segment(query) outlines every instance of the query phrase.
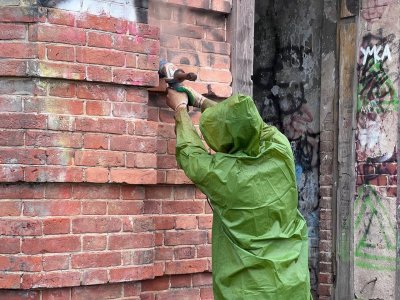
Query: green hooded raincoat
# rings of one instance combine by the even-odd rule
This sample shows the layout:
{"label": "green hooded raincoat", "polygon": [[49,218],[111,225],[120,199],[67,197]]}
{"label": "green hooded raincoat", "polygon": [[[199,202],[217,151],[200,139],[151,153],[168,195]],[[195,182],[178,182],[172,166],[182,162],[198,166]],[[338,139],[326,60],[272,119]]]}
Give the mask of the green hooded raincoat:
{"label": "green hooded raincoat", "polygon": [[179,111],[176,116],[177,150],[176,156],[179,164],[188,176],[204,194],[208,196],[213,207],[212,250],[213,278],[214,299],[233,299],[310,300],[310,292],[308,257],[307,228],[305,221],[297,209],[298,204],[294,162],[290,145],[286,137],[275,128],[264,123],[250,97],[239,95],[235,95],[203,112],[200,123],[200,129],[206,142],[216,153],[211,155],[207,152],[186,111]]}

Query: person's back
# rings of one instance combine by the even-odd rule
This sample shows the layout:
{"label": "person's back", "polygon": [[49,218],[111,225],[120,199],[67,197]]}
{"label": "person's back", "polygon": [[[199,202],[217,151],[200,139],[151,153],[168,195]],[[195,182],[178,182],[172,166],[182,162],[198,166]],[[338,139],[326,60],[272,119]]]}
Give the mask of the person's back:
{"label": "person's back", "polygon": [[208,154],[194,128],[187,125],[189,118],[185,110],[177,113],[177,160],[187,175],[209,198],[213,207],[213,230],[212,253],[214,298],[222,299],[310,299],[310,291],[308,264],[307,226],[297,209],[297,192],[293,156],[287,139],[274,127],[266,125],[259,115],[251,98],[239,95],[230,98],[213,107],[206,109],[201,118],[200,128],[206,142],[216,153],[212,155]]}

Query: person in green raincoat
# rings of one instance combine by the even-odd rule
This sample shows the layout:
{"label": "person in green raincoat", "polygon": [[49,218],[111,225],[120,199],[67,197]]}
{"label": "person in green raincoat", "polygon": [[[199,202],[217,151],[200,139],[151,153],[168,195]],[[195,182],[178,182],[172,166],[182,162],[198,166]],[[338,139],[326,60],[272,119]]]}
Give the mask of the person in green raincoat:
{"label": "person in green raincoat", "polygon": [[[209,199],[213,208],[212,249],[213,290],[215,299],[236,299],[311,300],[308,264],[308,246],[306,222],[297,208],[298,203],[294,159],[290,145],[286,137],[274,127],[263,122],[252,99],[243,95],[235,95],[217,104],[189,88],[180,87],[180,92],[169,90],[167,98],[167,105],[176,111],[176,158],[179,165],[193,182]],[[205,141],[215,153],[209,154],[195,128],[187,111],[188,103],[202,110],[200,129]]]}

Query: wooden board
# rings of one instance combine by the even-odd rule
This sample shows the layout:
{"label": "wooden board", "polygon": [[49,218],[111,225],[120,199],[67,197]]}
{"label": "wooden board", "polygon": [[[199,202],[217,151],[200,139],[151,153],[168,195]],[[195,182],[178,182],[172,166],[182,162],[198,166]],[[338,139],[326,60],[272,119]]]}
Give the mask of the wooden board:
{"label": "wooden board", "polygon": [[229,16],[228,33],[228,40],[231,44],[232,53],[231,54],[231,69],[233,80],[232,85],[233,93],[242,93],[248,95],[252,95],[253,85],[251,78],[253,71],[254,33],[254,14],[255,0],[232,0],[232,11]]}
{"label": "wooden board", "polygon": [[357,36],[357,27],[355,18],[343,20],[339,26],[339,92],[338,115],[338,178],[337,201],[337,227],[336,244],[337,278],[335,294],[335,299],[353,299],[354,295],[353,286],[354,281],[353,258],[353,197],[355,193],[355,173],[354,169],[355,159],[354,139],[355,109],[354,102],[356,98],[356,74]]}
{"label": "wooden board", "polygon": [[340,16],[342,18],[352,17],[358,15],[359,7],[359,0],[341,0],[341,6],[340,4],[341,9]]}

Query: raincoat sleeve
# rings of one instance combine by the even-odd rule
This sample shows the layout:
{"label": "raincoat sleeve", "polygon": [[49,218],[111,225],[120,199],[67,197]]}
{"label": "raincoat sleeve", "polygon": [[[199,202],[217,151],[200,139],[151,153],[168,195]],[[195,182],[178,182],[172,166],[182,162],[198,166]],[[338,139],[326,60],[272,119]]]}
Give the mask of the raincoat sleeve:
{"label": "raincoat sleeve", "polygon": [[193,124],[191,119],[186,110],[182,109],[177,112],[175,117],[176,119],[176,133],[177,137],[176,150],[176,158],[179,165],[185,172],[186,175],[196,184],[201,182],[206,177],[208,172],[209,172],[212,160],[212,156],[207,151]]}

